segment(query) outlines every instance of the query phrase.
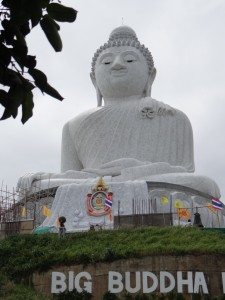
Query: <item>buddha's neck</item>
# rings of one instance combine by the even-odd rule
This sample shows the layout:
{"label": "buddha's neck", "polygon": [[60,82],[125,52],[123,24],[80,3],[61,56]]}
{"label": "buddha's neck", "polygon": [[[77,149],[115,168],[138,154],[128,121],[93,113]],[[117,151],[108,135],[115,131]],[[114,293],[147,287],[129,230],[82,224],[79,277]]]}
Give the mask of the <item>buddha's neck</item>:
{"label": "buddha's neck", "polygon": [[116,105],[126,103],[133,102],[139,100],[144,97],[138,95],[134,95],[132,96],[126,97],[110,98],[104,98],[104,102],[105,106],[114,105]]}

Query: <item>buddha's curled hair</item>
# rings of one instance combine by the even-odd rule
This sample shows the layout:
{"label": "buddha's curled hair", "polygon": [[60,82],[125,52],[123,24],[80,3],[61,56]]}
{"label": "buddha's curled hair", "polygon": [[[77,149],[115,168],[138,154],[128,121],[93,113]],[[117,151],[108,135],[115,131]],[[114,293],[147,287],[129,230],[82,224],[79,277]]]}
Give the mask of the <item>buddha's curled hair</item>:
{"label": "buddha's curled hair", "polygon": [[114,47],[125,46],[129,46],[134,47],[140,51],[142,53],[146,60],[149,68],[149,73],[152,73],[151,72],[154,67],[154,63],[153,58],[149,50],[143,45],[138,41],[136,34],[133,29],[127,26],[121,26],[119,27],[114,29],[110,34],[108,42],[106,43],[102,46],[96,51],[92,60],[92,64],[91,72],[93,77],[95,77],[95,68],[96,62],[99,56],[102,52],[108,48]]}

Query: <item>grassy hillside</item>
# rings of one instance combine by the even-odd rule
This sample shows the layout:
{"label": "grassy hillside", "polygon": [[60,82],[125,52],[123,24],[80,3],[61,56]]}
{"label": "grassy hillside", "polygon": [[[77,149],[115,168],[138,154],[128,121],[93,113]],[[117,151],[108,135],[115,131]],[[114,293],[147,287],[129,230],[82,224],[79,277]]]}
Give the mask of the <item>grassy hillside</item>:
{"label": "grassy hillside", "polygon": [[44,300],[51,299],[37,293],[30,287],[25,285],[19,284],[17,284],[10,280],[4,275],[0,273],[0,300]]}
{"label": "grassy hillside", "polygon": [[50,234],[40,235],[19,235],[8,238],[0,242],[0,269],[10,278],[16,279],[27,275],[36,270],[44,271],[55,265],[66,264],[86,264],[90,263],[111,261],[123,258],[134,257],[138,257],[150,255],[161,255],[208,254],[225,254],[225,234],[220,232],[196,228],[166,227],[160,228],[153,227],[130,230],[116,230],[68,234],[64,239],[60,239],[57,235]]}
{"label": "grassy hillside", "polygon": [[[20,281],[20,278],[29,279],[29,275],[37,270],[44,271],[55,265],[66,264],[86,264],[100,262],[107,262],[123,258],[138,257],[150,255],[166,255],[203,254],[213,254],[211,255],[225,254],[225,234],[219,231],[196,228],[168,227],[159,228],[150,227],[131,230],[115,230],[67,234],[64,239],[60,239],[57,235],[52,234],[36,235],[32,234],[28,235],[17,235],[0,241],[0,271],[7,277],[2,277],[4,280],[0,283],[2,291],[7,291],[6,286],[12,284],[15,291],[17,287],[14,283],[7,282],[8,279],[14,282]],[[29,297],[27,296],[20,299],[43,299],[38,295]],[[1,297],[0,293],[0,299],[14,300],[14,298]],[[11,287],[11,294],[13,289]]]}

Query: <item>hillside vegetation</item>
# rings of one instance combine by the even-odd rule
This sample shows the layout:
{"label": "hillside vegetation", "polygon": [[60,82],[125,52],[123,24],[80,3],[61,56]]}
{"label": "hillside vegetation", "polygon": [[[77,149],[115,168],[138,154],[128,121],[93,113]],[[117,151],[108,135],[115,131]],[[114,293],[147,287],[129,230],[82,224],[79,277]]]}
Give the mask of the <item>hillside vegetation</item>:
{"label": "hillside vegetation", "polygon": [[197,228],[167,227],[151,227],[146,228],[123,230],[109,230],[94,232],[87,232],[68,234],[61,240],[58,235],[50,234],[36,235],[34,234],[13,236],[1,241],[0,244],[0,267],[3,273],[14,280],[30,274],[35,271],[45,271],[54,265],[67,264],[86,264],[100,262],[108,262],[124,258],[139,257],[151,255],[169,255],[200,254],[225,254],[225,234],[214,230],[209,230]]}
{"label": "hillside vegetation", "polygon": [[[37,235],[33,234],[12,236],[0,241],[0,268],[3,278],[0,282],[2,292],[7,285],[12,285],[16,289],[15,283],[19,283],[23,277],[24,282],[29,281],[29,276],[35,271],[46,271],[55,265],[88,264],[92,264],[98,262],[110,262],[118,259],[136,257],[141,257],[151,255],[173,255],[198,254],[225,255],[225,236],[224,231],[210,230],[198,228],[168,227],[151,227],[146,228],[119,230],[106,230],[95,232],[87,232],[68,234],[62,239],[57,235],[53,234],[47,234]],[[0,296],[0,299],[13,300],[12,296],[9,298]],[[23,299],[43,299],[31,296]],[[6,282],[6,278],[13,281],[10,284]],[[18,296],[14,299],[20,299]]]}

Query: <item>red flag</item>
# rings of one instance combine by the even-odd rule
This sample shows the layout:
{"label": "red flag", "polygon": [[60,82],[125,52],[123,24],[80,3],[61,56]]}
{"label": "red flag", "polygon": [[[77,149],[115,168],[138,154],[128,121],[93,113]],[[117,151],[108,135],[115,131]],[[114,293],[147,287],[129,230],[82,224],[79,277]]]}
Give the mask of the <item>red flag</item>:
{"label": "red flag", "polygon": [[59,215],[58,214],[57,223],[57,227],[60,227]]}
{"label": "red flag", "polygon": [[220,200],[213,198],[212,199],[212,206],[214,209],[221,210],[223,209],[223,204]]}

